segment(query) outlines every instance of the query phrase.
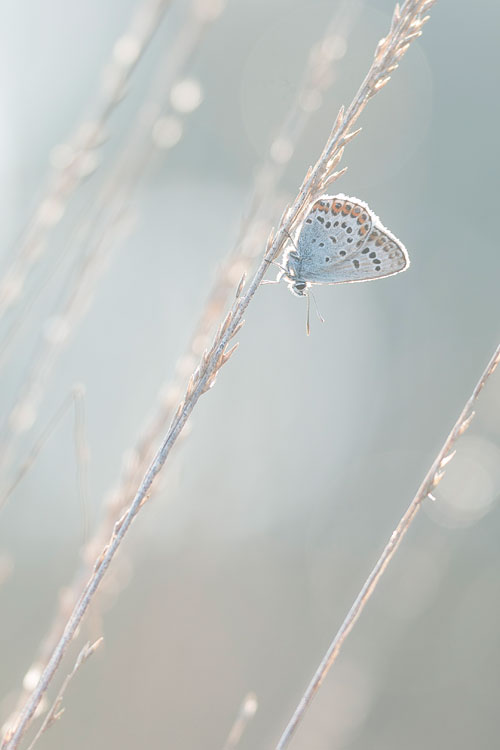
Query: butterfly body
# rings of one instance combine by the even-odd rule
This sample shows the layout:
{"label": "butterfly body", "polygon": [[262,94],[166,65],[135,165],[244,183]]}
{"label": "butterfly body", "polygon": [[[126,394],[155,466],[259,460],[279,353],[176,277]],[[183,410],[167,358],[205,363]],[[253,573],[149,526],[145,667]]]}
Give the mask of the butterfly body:
{"label": "butterfly body", "polygon": [[306,296],[308,288],[313,284],[332,284],[371,280],[388,276],[401,272],[409,266],[408,254],[402,243],[388,230],[383,226],[378,218],[365,203],[357,199],[340,194],[335,196],[323,196],[314,203],[301,226],[296,247],[286,252],[283,261],[283,268],[278,278],[286,281],[291,292],[299,296]]}

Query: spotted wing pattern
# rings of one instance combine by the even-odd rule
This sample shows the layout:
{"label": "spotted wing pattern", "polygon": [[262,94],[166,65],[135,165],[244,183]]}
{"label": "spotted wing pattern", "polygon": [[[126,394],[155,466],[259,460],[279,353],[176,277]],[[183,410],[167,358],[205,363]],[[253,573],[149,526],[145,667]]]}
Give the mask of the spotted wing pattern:
{"label": "spotted wing pattern", "polygon": [[331,284],[370,280],[384,277],[398,273],[406,269],[409,264],[408,254],[402,243],[383,226],[376,215],[361,201],[342,195],[331,197],[325,196],[315,203],[304,221],[298,240],[298,251],[299,259],[296,264],[296,276],[306,282],[315,283]]}
{"label": "spotted wing pattern", "polygon": [[368,208],[359,202],[342,195],[331,197],[325,196],[314,203],[303,224],[298,238],[298,252],[304,266],[316,265],[320,262],[334,264],[351,255],[363,245],[372,227],[372,220]]}

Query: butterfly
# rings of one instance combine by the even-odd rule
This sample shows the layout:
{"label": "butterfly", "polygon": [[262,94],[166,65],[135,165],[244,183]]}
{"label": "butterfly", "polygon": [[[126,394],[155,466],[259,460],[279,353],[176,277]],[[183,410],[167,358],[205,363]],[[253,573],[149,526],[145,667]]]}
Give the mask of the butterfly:
{"label": "butterfly", "polygon": [[308,296],[308,290],[312,284],[333,284],[366,281],[386,277],[406,270],[410,263],[407,251],[401,242],[381,224],[379,219],[363,201],[339,194],[334,196],[322,195],[312,206],[302,224],[296,247],[286,250],[277,280],[285,280],[291,292],[298,296]]}

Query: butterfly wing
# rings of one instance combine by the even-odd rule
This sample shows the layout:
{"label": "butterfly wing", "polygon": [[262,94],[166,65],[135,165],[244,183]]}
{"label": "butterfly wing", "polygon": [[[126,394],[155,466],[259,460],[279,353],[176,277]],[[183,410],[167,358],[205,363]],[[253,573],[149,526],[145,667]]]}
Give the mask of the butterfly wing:
{"label": "butterfly wing", "polygon": [[372,221],[369,209],[365,204],[341,194],[337,196],[324,196],[315,202],[303,223],[298,240],[298,253],[302,262],[302,266],[308,268],[317,265],[337,263],[349,256],[362,246],[372,227]]}
{"label": "butterfly wing", "polygon": [[341,195],[331,198],[326,196],[314,204],[303,225],[299,237],[300,278],[307,282],[329,284],[364,281],[387,277],[405,270],[409,265],[408,253],[401,242],[385,228],[367,206],[360,201]]}

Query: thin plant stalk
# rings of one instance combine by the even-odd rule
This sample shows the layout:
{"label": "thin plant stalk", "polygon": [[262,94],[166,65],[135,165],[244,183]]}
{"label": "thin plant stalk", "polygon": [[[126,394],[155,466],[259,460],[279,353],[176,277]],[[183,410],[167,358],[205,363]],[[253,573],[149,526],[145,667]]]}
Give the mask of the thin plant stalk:
{"label": "thin plant stalk", "polygon": [[462,411],[407,509],[392,534],[387,544],[361,589],[347,615],[325,654],[276,746],[276,750],[285,750],[310,704],[335,661],[346,639],[367,603],[415,517],[423,501],[427,498],[434,499],[433,492],[443,477],[447,466],[455,454],[457,441],[469,426],[475,414],[473,407],[480,393],[500,362],[500,346],[498,346],[479,379]]}
{"label": "thin plant stalk", "polygon": [[[108,261],[120,235],[124,233],[130,214],[129,205],[134,191],[158,150],[151,136],[155,124],[164,113],[172,90],[195,52],[206,28],[217,16],[217,8],[210,12],[210,6],[201,9],[199,0],[192,0],[174,44],[166,51],[147,97],[137,116],[130,134],[108,178],[99,192],[93,206],[82,227],[78,227],[69,244],[79,244],[87,250],[74,279],[65,285],[64,296],[56,311],[46,322],[46,331],[0,435],[0,483],[8,481],[8,474],[18,454],[18,441],[35,425],[41,401],[44,396],[47,382],[63,349],[69,344],[70,336],[88,309],[97,281],[108,266]],[[0,506],[6,502],[0,486]]]}
{"label": "thin plant stalk", "polygon": [[138,512],[148,499],[155,479],[161,470],[200,397],[214,385],[218,373],[234,352],[237,345],[227,348],[244,323],[244,315],[271,264],[283,249],[290,235],[300,223],[310,204],[329,185],[342,174],[334,171],[342,156],[344,147],[353,137],[352,129],[368,101],[386,85],[412,41],[421,35],[423,25],[429,17],[424,14],[436,0],[407,0],[402,7],[396,6],[388,36],[379,42],[372,65],[354,99],[346,111],[341,107],[331,134],[315,166],[309,169],[294,201],[283,213],[277,231],[270,234],[264,256],[244,294],[241,283],[238,287],[238,296],[219,328],[209,350],[204,352],[196,369],[189,379],[184,398],[179,405],[171,424],[146,473],[129,508],[115,525],[109,541],[96,560],[92,575],[82,591],[47,665],[30,697],[5,733],[1,750],[15,750],[32,720],[36,710],[82,620],[84,615],[114,556]]}
{"label": "thin plant stalk", "polygon": [[55,164],[44,191],[14,252],[14,256],[0,283],[0,319],[14,304],[19,302],[28,275],[41,257],[50,232],[60,220],[70,200],[77,189],[96,166],[95,151],[101,145],[105,128],[111,115],[126,93],[129,80],[158,28],[172,0],[141,0],[135,9],[128,29],[115,43],[111,59],[106,66],[103,77],[106,83],[95,113],[89,120],[83,123],[72,140],[57,147],[53,150]]}
{"label": "thin plant stalk", "polygon": [[29,746],[27,750],[32,750],[39,739],[61,716],[65,710],[62,706],[63,697],[70,683],[77,672],[91,655],[92,656],[104,641],[102,637],[92,644],[86,643],[81,650],[77,658],[72,670],[65,678],[51,707],[48,711],[43,722]]}
{"label": "thin plant stalk", "polygon": [[123,503],[137,485],[154,453],[154,449],[161,438],[165,423],[172,415],[182,391],[182,386],[203,349],[210,344],[210,336],[225,307],[237,281],[249,270],[259,247],[270,229],[267,215],[272,196],[275,192],[283,170],[283,163],[273,158],[273,145],[277,142],[287,142],[289,154],[293,151],[310,115],[299,103],[307,93],[313,91],[319,97],[325,90],[332,71],[332,60],[328,53],[327,44],[333,38],[345,39],[357,9],[347,0],[335,14],[322,39],[315,47],[309,61],[304,78],[294,102],[281,127],[277,132],[267,160],[259,168],[253,191],[250,210],[240,227],[239,237],[234,248],[218,269],[214,283],[197,323],[187,350],[179,359],[174,379],[163,384],[160,391],[158,407],[127,459],[127,469],[117,487],[112,490],[111,496],[114,512],[122,509]]}
{"label": "thin plant stalk", "polygon": [[[161,385],[157,408],[132,449],[127,452],[121,477],[106,499],[104,515],[93,535],[85,544],[82,551],[82,564],[60,598],[54,618],[39,647],[37,656],[27,671],[30,675],[40,674],[59,638],[71,608],[76,604],[80,592],[91,573],[94,556],[102,548],[112,531],[114,523],[130,501],[161,439],[165,424],[171,419],[181,394],[184,382],[201,351],[210,343],[210,335],[234,290],[234,285],[242,273],[249,270],[257,252],[270,228],[267,214],[285,166],[283,159],[276,158],[276,144],[286,144],[287,155],[291,156],[312,112],[307,101],[321,99],[334,78],[334,67],[338,59],[335,49],[335,42],[345,43],[359,10],[359,3],[345,0],[335,12],[322,37],[312,48],[303,78],[291,107],[274,136],[268,157],[260,167],[253,188],[250,211],[242,222],[237,243],[219,269],[187,350],[179,360],[173,381]],[[24,689],[19,698],[19,706],[27,699],[28,695]],[[82,457],[79,463],[80,471],[86,465]]]}

